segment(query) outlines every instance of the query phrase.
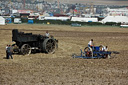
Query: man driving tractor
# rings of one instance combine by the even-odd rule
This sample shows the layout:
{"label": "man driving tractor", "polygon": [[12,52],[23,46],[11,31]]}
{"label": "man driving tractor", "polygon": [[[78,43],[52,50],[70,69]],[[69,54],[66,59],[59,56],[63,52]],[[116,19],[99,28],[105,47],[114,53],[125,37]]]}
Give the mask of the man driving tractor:
{"label": "man driving tractor", "polygon": [[94,46],[93,39],[91,39],[88,44],[89,45],[87,46],[92,48]]}

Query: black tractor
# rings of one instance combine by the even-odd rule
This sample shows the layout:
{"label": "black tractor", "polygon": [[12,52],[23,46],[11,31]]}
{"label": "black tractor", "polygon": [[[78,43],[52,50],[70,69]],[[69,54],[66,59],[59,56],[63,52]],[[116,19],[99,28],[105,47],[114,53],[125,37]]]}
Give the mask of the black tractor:
{"label": "black tractor", "polygon": [[39,35],[30,33],[19,32],[18,29],[13,29],[12,32],[12,41],[16,42],[15,43],[14,45],[13,43],[13,52],[16,53],[20,53],[24,55],[29,54],[31,54],[31,52],[35,52],[37,50],[44,53],[54,53],[55,51],[58,47],[58,40],[56,40],[53,36],[51,37],[47,37],[43,35],[37,34]]}

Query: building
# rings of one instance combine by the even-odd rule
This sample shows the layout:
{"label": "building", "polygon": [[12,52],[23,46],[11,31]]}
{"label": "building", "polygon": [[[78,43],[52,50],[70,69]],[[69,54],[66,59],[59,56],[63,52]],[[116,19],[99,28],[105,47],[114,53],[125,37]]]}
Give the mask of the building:
{"label": "building", "polygon": [[128,7],[124,8],[120,8],[114,9],[107,8],[108,16],[128,16]]}

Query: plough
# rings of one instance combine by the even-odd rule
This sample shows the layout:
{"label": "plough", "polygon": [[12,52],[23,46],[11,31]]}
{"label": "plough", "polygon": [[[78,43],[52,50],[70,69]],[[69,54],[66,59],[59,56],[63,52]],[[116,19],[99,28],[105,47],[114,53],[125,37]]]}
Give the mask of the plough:
{"label": "plough", "polygon": [[[100,46],[86,47],[85,48],[83,52],[80,48],[81,54],[82,55],[78,55],[74,54],[71,56],[74,58],[79,58],[90,59],[103,58],[110,58],[114,57],[115,54],[119,54],[119,52],[115,51],[104,51],[101,49],[105,46],[102,45]],[[113,55],[113,56],[112,57],[112,55]]]}

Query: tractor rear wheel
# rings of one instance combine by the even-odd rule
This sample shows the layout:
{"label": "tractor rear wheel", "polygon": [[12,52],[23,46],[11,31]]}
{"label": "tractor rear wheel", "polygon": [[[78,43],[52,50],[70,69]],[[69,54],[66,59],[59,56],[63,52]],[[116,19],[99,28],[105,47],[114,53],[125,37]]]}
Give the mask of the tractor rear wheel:
{"label": "tractor rear wheel", "polygon": [[30,45],[26,44],[23,44],[21,48],[21,53],[24,55],[29,54],[27,55],[31,54],[31,49]]}
{"label": "tractor rear wheel", "polygon": [[43,52],[48,53],[54,53],[56,49],[56,45],[57,45],[55,40],[51,38],[47,38],[49,39],[45,39],[43,43],[42,50]]}
{"label": "tractor rear wheel", "polygon": [[88,57],[93,57],[93,51],[91,47],[85,47],[84,52],[87,54],[84,54]]}

